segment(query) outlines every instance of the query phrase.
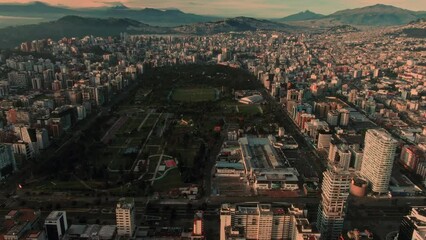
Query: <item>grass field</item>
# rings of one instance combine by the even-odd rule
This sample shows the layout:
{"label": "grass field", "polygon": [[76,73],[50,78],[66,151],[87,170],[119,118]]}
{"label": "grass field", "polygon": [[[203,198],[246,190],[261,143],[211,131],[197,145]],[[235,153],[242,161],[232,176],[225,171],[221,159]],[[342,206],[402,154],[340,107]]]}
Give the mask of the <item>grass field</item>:
{"label": "grass field", "polygon": [[262,114],[261,107],[257,105],[237,105],[238,111],[240,113],[245,115],[249,115]]}
{"label": "grass field", "polygon": [[212,101],[216,99],[216,90],[212,88],[179,88],[174,90],[172,96],[172,100],[176,101],[185,102],[195,102]]}
{"label": "grass field", "polygon": [[153,186],[156,191],[165,191],[174,188],[181,187],[185,184],[182,181],[179,169],[176,168],[169,171],[165,177],[156,181],[155,181]]}

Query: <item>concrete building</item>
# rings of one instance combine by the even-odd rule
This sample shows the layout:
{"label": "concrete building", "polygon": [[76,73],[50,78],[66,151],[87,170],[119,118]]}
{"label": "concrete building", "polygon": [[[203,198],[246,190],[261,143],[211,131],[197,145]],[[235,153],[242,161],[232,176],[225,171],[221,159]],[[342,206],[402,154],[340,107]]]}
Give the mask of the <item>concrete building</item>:
{"label": "concrete building", "polygon": [[425,155],[423,151],[418,147],[413,145],[406,145],[402,148],[400,156],[400,161],[405,167],[406,168],[411,171],[416,171],[417,167],[419,163],[420,162],[425,160]]}
{"label": "concrete building", "polygon": [[[299,237],[304,231],[300,228],[304,225],[304,229],[306,230],[310,227],[308,222],[296,221],[299,219],[305,219],[307,213],[306,211],[291,205],[252,203],[243,203],[239,204],[222,204],[220,215],[220,240],[235,239],[255,239],[262,240],[295,239],[294,236]],[[318,234],[315,228],[311,228],[311,232],[308,234]]]}
{"label": "concrete building", "polygon": [[132,198],[121,198],[117,204],[116,209],[116,218],[117,232],[118,236],[121,236],[132,237],[134,233],[136,227],[135,220],[135,206],[134,199]]}
{"label": "concrete building", "polygon": [[371,188],[373,192],[382,194],[388,192],[389,183],[391,175],[397,145],[397,141],[384,129],[371,129],[366,132],[364,153],[361,168],[361,174],[369,181]]}
{"label": "concrete building", "polygon": [[322,197],[318,212],[317,223],[317,227],[320,232],[323,239],[337,239],[342,231],[346,212],[347,200],[349,193],[352,172],[348,171],[348,170],[337,165],[329,165],[329,167],[323,174],[322,193]]}
{"label": "concrete building", "polygon": [[321,235],[309,222],[308,219],[304,218],[295,218],[295,221],[293,221],[293,234],[291,239],[294,240],[319,240]]}
{"label": "concrete building", "polygon": [[340,109],[339,112],[340,114],[339,119],[340,117],[339,126],[348,126],[350,117],[350,114],[349,110],[345,109]]}
{"label": "concrete building", "polygon": [[48,240],[61,240],[68,228],[67,220],[65,211],[52,211],[48,216],[45,221],[44,225]]}
{"label": "concrete building", "polygon": [[43,129],[37,129],[36,131],[36,135],[38,147],[41,150],[43,150],[49,147],[50,144],[48,132],[46,129],[42,128]]}
{"label": "concrete building", "polygon": [[299,174],[295,168],[286,168],[285,161],[278,153],[280,146],[276,145],[275,138],[271,135],[267,138],[258,138],[249,136],[239,139],[242,162],[244,165],[245,174],[256,189],[271,190],[271,189],[292,190],[298,190],[298,178]]}
{"label": "concrete building", "polygon": [[65,240],[75,240],[79,239],[94,240],[112,240],[117,239],[117,227],[114,225],[74,225],[74,224],[70,226],[65,235],[62,239]]}
{"label": "concrete building", "polygon": [[398,240],[421,240],[425,239],[426,233],[426,207],[424,206],[415,206],[417,207],[413,207],[409,215],[405,216],[402,221],[399,231]]}
{"label": "concrete building", "polygon": [[332,110],[327,113],[327,123],[331,126],[337,126],[339,123],[339,115],[340,115],[338,111],[336,110]]}

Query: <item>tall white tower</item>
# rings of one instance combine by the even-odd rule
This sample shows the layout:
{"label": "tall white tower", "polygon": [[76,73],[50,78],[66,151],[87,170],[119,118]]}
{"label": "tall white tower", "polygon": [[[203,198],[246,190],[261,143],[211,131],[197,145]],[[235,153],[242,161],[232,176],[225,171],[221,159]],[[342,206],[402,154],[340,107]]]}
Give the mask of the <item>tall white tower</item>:
{"label": "tall white tower", "polygon": [[398,143],[386,130],[382,129],[371,129],[366,132],[364,154],[362,163],[361,168],[361,174],[370,182],[372,191],[379,194],[387,193],[393,165],[394,161],[396,148]]}

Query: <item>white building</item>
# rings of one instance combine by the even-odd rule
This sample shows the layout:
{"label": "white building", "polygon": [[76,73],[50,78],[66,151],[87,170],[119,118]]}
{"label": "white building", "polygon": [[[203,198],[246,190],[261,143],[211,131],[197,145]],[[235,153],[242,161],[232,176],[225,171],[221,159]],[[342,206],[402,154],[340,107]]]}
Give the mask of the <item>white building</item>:
{"label": "white building", "polygon": [[65,211],[52,211],[48,216],[45,221],[44,225],[48,240],[61,240],[68,228],[68,225]]}
{"label": "white building", "polygon": [[366,132],[365,141],[365,145],[362,163],[361,168],[361,174],[368,180],[371,185],[372,191],[378,193],[387,193],[393,165],[394,161],[396,148],[398,143],[386,130],[382,129],[371,129]]}
{"label": "white building", "polygon": [[[238,204],[222,204],[220,215],[220,240],[241,239],[275,240],[282,239],[294,239],[293,236],[300,236],[301,233],[296,226],[300,226],[300,222],[297,222],[297,219],[306,217],[307,212],[291,205],[252,203],[242,203]],[[310,234],[318,234],[313,228]],[[305,225],[306,230],[309,225]]]}
{"label": "white building", "polygon": [[118,236],[121,236],[132,237],[135,231],[136,226],[135,221],[135,206],[134,199],[132,198],[121,198],[117,204],[116,209],[116,218],[117,232]]}

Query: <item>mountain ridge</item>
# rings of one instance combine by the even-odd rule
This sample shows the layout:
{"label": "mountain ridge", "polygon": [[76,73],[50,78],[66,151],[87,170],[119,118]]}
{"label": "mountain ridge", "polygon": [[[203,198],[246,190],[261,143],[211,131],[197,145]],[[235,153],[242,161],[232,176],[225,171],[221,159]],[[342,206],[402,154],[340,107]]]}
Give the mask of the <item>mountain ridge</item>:
{"label": "mountain ridge", "polygon": [[304,10],[306,11],[302,11],[295,14],[289,15],[278,20],[283,21],[301,21],[306,20],[319,19],[325,17],[325,15],[320,14],[313,12],[309,10]]}

